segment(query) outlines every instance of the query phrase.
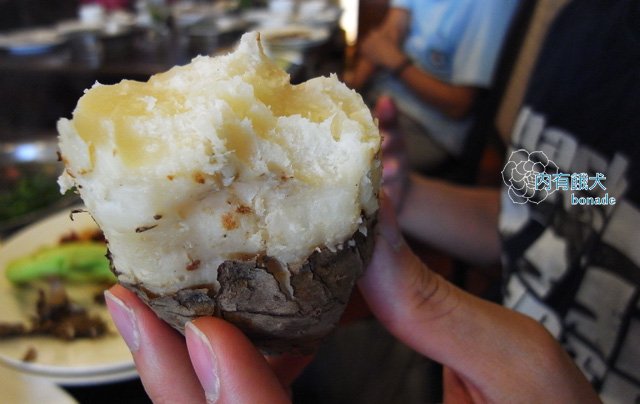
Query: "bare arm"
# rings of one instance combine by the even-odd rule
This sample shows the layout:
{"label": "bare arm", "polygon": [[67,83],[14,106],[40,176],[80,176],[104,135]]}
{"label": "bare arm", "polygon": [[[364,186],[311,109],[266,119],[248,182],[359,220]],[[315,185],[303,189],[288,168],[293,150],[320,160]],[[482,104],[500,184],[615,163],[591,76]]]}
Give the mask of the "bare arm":
{"label": "bare arm", "polygon": [[411,15],[406,9],[398,8],[391,8],[387,14],[380,28],[374,32],[380,33],[386,37],[397,46],[401,46],[409,26]]}
{"label": "bare arm", "polygon": [[[468,114],[472,107],[478,91],[475,87],[451,84],[444,82],[413,64],[397,72],[398,78],[404,81],[406,85],[414,91],[421,99],[437,108],[442,112],[455,119],[459,119]],[[401,46],[382,32],[376,31],[366,38],[362,46],[362,57],[374,65],[391,71],[395,71],[404,64],[408,57],[402,50]]]}
{"label": "bare arm", "polygon": [[[410,20],[410,13],[402,9],[391,9],[381,28],[375,30],[364,39],[361,48],[361,58],[355,71],[353,82],[356,88],[364,84],[374,70],[374,66],[393,71],[404,64],[408,57],[402,50],[402,45]],[[445,114],[455,119],[460,119],[466,116],[473,106],[477,93],[477,88],[470,86],[450,84],[440,80],[434,76],[414,65],[410,65],[397,73],[399,78],[422,99],[435,107]],[[373,67],[364,68],[360,65],[366,63]]]}
{"label": "bare arm", "polygon": [[397,110],[392,99],[387,96],[382,96],[377,100],[374,112],[383,135],[382,154],[383,168],[383,187],[399,215],[399,223],[403,231],[420,241],[433,246],[455,257],[474,264],[487,265],[499,261],[501,246],[498,233],[498,220],[500,205],[499,189],[493,188],[465,187],[411,173],[408,161],[403,134],[397,128]]}
{"label": "bare arm", "polygon": [[[410,15],[407,10],[399,8],[390,8],[381,25],[371,32],[368,36],[377,35],[381,35],[400,47],[406,33],[410,19]],[[345,75],[345,80],[349,86],[355,89],[359,89],[363,87],[377,69],[377,65],[367,58],[360,54],[355,64],[354,69]],[[363,41],[365,44],[368,38]]]}
{"label": "bare arm", "polygon": [[344,80],[347,85],[352,89],[359,90],[363,88],[366,84],[370,78],[376,71],[376,66],[367,60],[362,58],[358,58],[355,63],[355,65],[352,70],[346,72],[344,76]]}
{"label": "bare arm", "polygon": [[498,262],[501,250],[498,229],[499,201],[499,189],[464,187],[411,174],[410,183],[399,219],[401,226],[405,232],[418,239],[444,251],[455,257],[475,264],[486,265]]}
{"label": "bare arm", "polygon": [[478,91],[476,87],[449,84],[438,79],[426,72],[411,64],[397,76],[423,100],[433,105],[446,115],[454,119],[461,119],[468,115],[472,108]]}
{"label": "bare arm", "polygon": [[399,215],[399,223],[403,231],[420,241],[433,246],[455,257],[471,263],[485,265],[497,262],[500,255],[500,242],[498,234],[499,196],[499,189],[464,187],[411,173],[407,157],[403,134],[398,131],[395,105],[390,97],[382,96],[377,100],[375,111],[383,136],[383,185],[386,192]]}

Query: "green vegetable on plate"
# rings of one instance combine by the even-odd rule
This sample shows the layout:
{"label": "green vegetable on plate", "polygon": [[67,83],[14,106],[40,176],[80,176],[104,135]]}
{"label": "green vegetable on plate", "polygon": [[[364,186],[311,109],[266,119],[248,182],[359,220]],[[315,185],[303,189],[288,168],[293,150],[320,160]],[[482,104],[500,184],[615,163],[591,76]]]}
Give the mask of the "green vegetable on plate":
{"label": "green vegetable on plate", "polygon": [[103,242],[85,241],[74,241],[51,247],[46,247],[30,255],[19,258],[9,263],[6,269],[6,275],[9,281],[15,284],[26,284],[37,280],[56,277],[69,282],[86,283],[116,283],[116,278],[111,271],[109,262],[106,256],[106,247]]}

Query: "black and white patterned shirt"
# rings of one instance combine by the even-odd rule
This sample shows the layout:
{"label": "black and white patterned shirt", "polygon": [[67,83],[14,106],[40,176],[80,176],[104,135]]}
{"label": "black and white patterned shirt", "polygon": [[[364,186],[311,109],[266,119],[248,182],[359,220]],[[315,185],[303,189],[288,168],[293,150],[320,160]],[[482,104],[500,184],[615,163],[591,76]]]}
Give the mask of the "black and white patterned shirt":
{"label": "black and white patterned shirt", "polygon": [[[505,179],[500,226],[504,249],[505,285],[505,305],[536,318],[561,342],[607,403],[640,403],[640,0],[577,0],[568,5],[557,18],[549,33],[530,83],[525,102],[514,129],[508,164],[503,173]],[[545,170],[551,169],[551,192],[542,191],[546,183],[534,180]],[[571,175],[581,175],[585,183],[571,182]]]}

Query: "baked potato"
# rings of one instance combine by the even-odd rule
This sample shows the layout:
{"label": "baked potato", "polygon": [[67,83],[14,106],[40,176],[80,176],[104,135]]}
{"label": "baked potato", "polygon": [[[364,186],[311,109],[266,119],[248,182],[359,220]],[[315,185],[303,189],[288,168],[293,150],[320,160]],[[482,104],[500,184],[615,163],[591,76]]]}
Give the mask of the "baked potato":
{"label": "baked potato", "polygon": [[292,86],[289,75],[264,55],[258,33],[246,33],[233,53],[216,57],[197,57],[189,64],[152,76],[146,83],[126,80],[114,85],[95,84],[79,100],[72,118],[58,120],[59,144],[65,168],[58,181],[63,191],[74,187],[106,237],[113,270],[121,284],[137,293],[161,318],[182,332],[187,321],[199,316],[217,315],[239,326],[265,353],[312,351],[338,322],[358,275],[363,273],[372,252],[380,182],[380,136],[375,120],[359,95],[331,75]]}

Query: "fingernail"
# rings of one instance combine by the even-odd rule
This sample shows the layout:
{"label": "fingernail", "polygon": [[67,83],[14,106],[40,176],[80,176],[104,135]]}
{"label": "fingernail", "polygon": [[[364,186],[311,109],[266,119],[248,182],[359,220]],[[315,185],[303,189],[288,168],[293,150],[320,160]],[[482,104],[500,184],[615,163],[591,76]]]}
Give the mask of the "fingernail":
{"label": "fingernail", "polygon": [[399,252],[404,245],[404,239],[396,229],[390,226],[382,225],[380,231],[383,238],[385,239],[395,252]]}
{"label": "fingernail", "polygon": [[218,372],[217,359],[214,351],[206,335],[192,322],[188,322],[185,327],[185,334],[189,353],[194,369],[205,392],[207,403],[216,403],[220,394],[220,381],[218,377]]}
{"label": "fingernail", "polygon": [[382,203],[382,208],[380,212],[379,231],[382,236],[392,248],[396,252],[400,251],[404,245],[404,239],[401,233],[400,233],[393,209],[390,205],[390,201],[388,197],[384,197]]}
{"label": "fingernail", "polygon": [[131,352],[136,352],[139,348],[139,333],[134,311],[121,300],[107,290],[104,292],[106,304],[108,308],[115,325]]}
{"label": "fingernail", "polygon": [[389,180],[398,175],[400,171],[400,162],[398,158],[392,157],[388,157],[390,158],[384,159],[383,168],[383,177],[388,180]]}

